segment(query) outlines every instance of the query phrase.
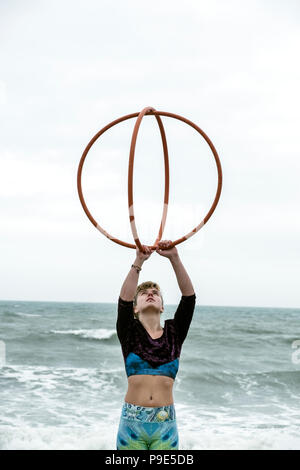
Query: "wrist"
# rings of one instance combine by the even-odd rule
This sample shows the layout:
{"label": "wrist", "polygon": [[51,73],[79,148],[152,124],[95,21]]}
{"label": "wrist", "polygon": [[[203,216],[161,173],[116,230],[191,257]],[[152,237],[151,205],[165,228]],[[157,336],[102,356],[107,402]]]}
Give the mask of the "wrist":
{"label": "wrist", "polygon": [[179,255],[177,252],[176,254],[172,255],[169,259],[171,263],[175,263],[179,261],[180,260]]}
{"label": "wrist", "polygon": [[144,260],[141,259],[137,257],[136,258],[133,264],[138,266],[141,267],[142,267]]}

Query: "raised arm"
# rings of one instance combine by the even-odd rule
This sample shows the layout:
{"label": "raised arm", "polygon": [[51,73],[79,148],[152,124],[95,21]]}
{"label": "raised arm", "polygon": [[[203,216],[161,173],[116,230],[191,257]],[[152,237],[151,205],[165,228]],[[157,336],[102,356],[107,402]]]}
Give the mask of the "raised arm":
{"label": "raised arm", "polygon": [[179,287],[183,296],[190,296],[194,294],[194,289],[192,283],[188,274],[185,268],[180,259],[179,255],[169,258],[173,268],[176,275]]}
{"label": "raised arm", "polygon": [[178,284],[182,294],[181,299],[174,316],[174,325],[175,325],[180,343],[183,344],[188,332],[192,320],[195,307],[196,297],[192,283],[180,259],[179,255],[175,246],[168,249],[168,245],[171,243],[170,239],[159,243],[156,251],[162,256],[169,258],[177,278]]}
{"label": "raised arm", "polygon": [[181,261],[177,250],[175,246],[170,249],[167,248],[171,241],[169,240],[159,242],[158,247],[156,250],[160,255],[167,257],[170,261],[175,272],[179,287],[183,296],[190,296],[194,294],[194,289],[191,281],[189,276],[184,267]]}
{"label": "raised arm", "polygon": [[145,251],[141,252],[137,247],[136,252],[136,257],[133,265],[139,267],[137,268],[131,267],[129,272],[123,284],[120,292],[120,296],[122,300],[129,301],[133,301],[134,297],[138,283],[139,273],[140,270],[138,268],[141,268],[145,260],[147,260],[151,255],[153,251],[150,248],[143,245]]}

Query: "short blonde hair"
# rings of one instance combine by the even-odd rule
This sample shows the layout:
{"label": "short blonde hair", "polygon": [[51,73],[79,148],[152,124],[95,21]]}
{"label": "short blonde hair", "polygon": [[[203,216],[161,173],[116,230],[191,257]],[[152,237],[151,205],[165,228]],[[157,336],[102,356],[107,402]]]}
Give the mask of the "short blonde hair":
{"label": "short blonde hair", "polygon": [[133,301],[133,305],[136,306],[137,304],[137,299],[138,295],[140,292],[149,288],[154,288],[158,290],[162,301],[162,308],[164,305],[162,294],[160,287],[156,282],[150,281],[146,281],[138,285]]}

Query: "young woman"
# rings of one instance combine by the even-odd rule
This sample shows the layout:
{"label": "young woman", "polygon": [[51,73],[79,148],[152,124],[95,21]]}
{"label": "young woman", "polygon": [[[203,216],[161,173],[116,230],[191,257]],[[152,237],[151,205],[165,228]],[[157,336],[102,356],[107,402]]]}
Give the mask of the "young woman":
{"label": "young woman", "polygon": [[190,279],[181,261],[176,247],[167,249],[171,241],[160,241],[155,251],[160,255],[169,259],[175,272],[182,297],[173,319],[166,320],[163,328],[160,323],[160,316],[164,309],[162,295],[159,285],[153,281],[144,282],[137,287],[139,274],[144,261],[148,259],[152,253],[151,248],[143,246],[144,252],[136,250],[136,258],[122,286],[118,302],[117,332],[123,354],[128,382],[128,388],[122,410],[117,437],[117,450],[147,449],[152,450],[177,450],[179,446],[178,432],[172,390],[179,364],[179,359],[182,345],[187,335],[194,311],[196,296]]}

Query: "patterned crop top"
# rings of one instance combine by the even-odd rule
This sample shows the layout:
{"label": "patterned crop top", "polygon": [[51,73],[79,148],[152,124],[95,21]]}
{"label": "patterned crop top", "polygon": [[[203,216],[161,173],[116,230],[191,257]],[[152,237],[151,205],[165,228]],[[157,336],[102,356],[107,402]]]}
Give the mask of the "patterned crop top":
{"label": "patterned crop top", "polygon": [[179,365],[179,359],[182,345],[187,335],[193,315],[196,298],[196,294],[188,296],[182,296],[173,319],[165,320],[164,328],[162,336],[156,339],[152,338],[139,320],[134,318],[133,307],[133,301],[126,301],[119,297],[118,304],[118,315],[116,324],[117,334],[120,342],[125,363],[127,377],[134,375],[153,375],[168,376],[175,379]]}

